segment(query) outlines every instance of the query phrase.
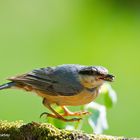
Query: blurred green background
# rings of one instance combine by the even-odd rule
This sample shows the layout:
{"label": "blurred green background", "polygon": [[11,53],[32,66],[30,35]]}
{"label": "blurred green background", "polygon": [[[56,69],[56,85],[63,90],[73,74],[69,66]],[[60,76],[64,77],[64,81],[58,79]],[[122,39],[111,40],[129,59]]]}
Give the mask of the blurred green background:
{"label": "blurred green background", "polygon": [[[110,110],[108,110],[107,115],[109,123],[109,129],[105,133],[105,134],[129,136],[133,137],[140,136],[140,90],[139,86],[140,82],[140,14],[139,6],[140,7],[139,1],[119,0],[76,0],[11,0],[1,0],[0,3],[0,83],[4,83],[8,77],[30,71],[35,68],[58,65],[68,63],[76,63],[88,65],[101,65],[106,67],[116,76],[116,80],[112,85],[118,94],[118,102],[114,108]],[[0,119],[12,121],[15,120],[24,120],[25,122],[36,121],[41,121],[39,115],[47,109],[41,104],[41,98],[27,92],[16,90],[4,90],[0,92]]]}

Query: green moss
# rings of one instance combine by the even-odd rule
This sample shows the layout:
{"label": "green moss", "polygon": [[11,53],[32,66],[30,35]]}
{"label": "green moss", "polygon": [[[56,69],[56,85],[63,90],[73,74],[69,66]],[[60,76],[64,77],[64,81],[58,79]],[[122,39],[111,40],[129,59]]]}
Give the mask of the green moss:
{"label": "green moss", "polygon": [[116,137],[103,135],[87,134],[81,131],[77,131],[75,130],[71,131],[65,130],[61,130],[57,128],[50,124],[46,123],[38,123],[34,122],[26,124],[23,123],[23,121],[8,122],[6,121],[0,121],[0,140],[36,140],[34,139],[41,140],[74,140],[72,139],[79,140],[109,140],[107,139],[116,140],[123,140],[126,138],[120,137]]}

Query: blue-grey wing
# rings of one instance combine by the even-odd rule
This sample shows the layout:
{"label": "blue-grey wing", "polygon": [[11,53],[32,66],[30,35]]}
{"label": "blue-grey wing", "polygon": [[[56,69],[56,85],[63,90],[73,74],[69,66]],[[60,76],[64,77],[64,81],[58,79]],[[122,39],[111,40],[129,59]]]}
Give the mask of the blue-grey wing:
{"label": "blue-grey wing", "polygon": [[63,66],[54,67],[50,67],[33,70],[32,72],[19,76],[18,76],[13,79],[15,80],[11,79],[10,80],[18,82],[24,83],[25,85],[29,85],[33,87],[35,89],[37,89],[44,92],[45,93],[52,95],[69,96],[74,95],[80,93],[80,92],[83,88],[84,87],[80,84],[78,76],[78,70],[79,66],[75,65],[61,65]]}

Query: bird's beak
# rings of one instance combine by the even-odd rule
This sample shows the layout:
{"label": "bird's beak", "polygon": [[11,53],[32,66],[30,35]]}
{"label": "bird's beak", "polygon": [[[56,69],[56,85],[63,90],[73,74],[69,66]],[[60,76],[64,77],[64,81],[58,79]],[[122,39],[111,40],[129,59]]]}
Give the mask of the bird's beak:
{"label": "bird's beak", "polygon": [[101,77],[100,78],[100,79],[111,82],[114,81],[115,76],[108,74],[106,75],[105,75]]}

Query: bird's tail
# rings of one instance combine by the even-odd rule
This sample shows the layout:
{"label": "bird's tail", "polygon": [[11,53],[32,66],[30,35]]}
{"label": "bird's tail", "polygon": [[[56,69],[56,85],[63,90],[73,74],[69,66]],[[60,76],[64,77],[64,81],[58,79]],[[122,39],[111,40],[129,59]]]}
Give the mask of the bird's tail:
{"label": "bird's tail", "polygon": [[8,88],[12,88],[10,87],[15,86],[16,83],[14,82],[10,82],[2,85],[0,85],[0,90],[7,89]]}

